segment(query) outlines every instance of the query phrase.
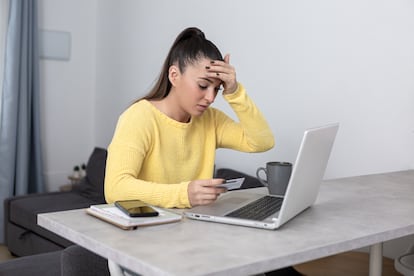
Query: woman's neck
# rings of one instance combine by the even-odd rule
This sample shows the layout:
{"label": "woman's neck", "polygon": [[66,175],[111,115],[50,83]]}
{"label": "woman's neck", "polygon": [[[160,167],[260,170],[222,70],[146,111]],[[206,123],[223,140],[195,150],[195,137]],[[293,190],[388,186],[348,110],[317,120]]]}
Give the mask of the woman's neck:
{"label": "woman's neck", "polygon": [[179,106],[171,97],[167,96],[167,97],[161,100],[154,101],[150,101],[155,107],[167,116],[174,120],[175,120],[179,122],[186,123],[190,122],[191,117],[192,116],[181,109],[177,107],[179,107]]}

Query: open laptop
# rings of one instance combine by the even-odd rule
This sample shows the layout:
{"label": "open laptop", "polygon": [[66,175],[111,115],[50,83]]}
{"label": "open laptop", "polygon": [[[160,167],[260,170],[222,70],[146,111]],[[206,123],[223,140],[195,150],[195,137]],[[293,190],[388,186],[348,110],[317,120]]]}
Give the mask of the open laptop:
{"label": "open laptop", "polygon": [[[192,219],[215,222],[260,228],[265,229],[276,229],[312,205],[316,200],[319,190],[339,126],[338,123],[306,130],[303,137],[296,160],[293,166],[292,172],[286,192],[284,197],[274,195],[256,194],[249,192],[228,192],[220,197],[217,201],[209,205],[199,206],[189,209],[184,212],[185,216]],[[253,204],[255,200],[278,201],[269,213],[265,214],[266,217],[257,219],[248,218],[244,215],[239,216],[239,210],[249,204]],[[260,210],[265,210],[266,207],[260,207]]]}

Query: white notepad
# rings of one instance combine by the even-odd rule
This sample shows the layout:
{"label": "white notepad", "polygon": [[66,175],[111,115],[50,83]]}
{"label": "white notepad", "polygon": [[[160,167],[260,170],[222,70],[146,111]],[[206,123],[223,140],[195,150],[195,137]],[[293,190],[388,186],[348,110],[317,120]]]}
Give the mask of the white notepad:
{"label": "white notepad", "polygon": [[86,209],[86,212],[91,215],[117,226],[123,229],[128,230],[136,229],[141,226],[155,225],[168,223],[180,221],[182,219],[182,215],[161,208],[150,206],[158,211],[159,215],[154,217],[131,217],[127,215],[120,210],[113,204],[100,204],[98,205],[92,205]]}

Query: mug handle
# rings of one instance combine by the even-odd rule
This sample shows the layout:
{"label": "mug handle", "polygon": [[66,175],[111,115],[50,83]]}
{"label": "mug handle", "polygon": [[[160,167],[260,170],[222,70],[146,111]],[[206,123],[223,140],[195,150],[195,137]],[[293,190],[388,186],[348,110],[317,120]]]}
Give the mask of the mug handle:
{"label": "mug handle", "polygon": [[268,184],[267,180],[262,179],[260,176],[260,171],[262,171],[262,169],[265,173],[267,178],[267,172],[266,168],[262,167],[259,167],[256,172],[257,179],[265,186],[266,186],[267,188]]}

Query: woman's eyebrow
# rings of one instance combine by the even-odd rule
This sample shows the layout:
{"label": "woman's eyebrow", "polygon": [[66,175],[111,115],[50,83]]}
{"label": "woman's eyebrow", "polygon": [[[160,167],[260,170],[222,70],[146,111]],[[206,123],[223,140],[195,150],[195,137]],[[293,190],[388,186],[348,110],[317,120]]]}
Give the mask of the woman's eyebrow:
{"label": "woman's eyebrow", "polygon": [[[210,83],[214,83],[214,81],[212,79],[204,77],[199,77],[199,79],[207,81]],[[223,82],[220,82],[218,86],[216,87],[221,87],[219,86],[223,85]]]}
{"label": "woman's eyebrow", "polygon": [[208,81],[209,83],[213,83],[213,81],[211,79],[203,77],[199,77],[199,79]]}

